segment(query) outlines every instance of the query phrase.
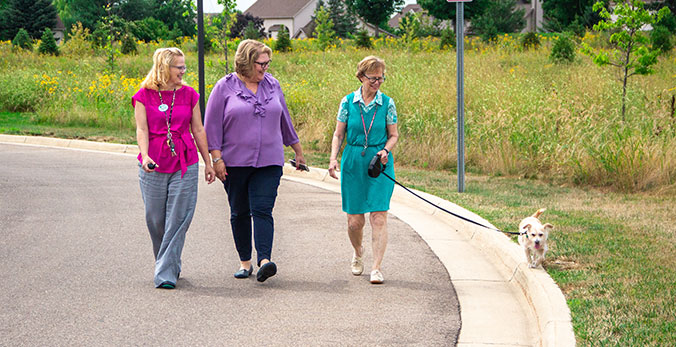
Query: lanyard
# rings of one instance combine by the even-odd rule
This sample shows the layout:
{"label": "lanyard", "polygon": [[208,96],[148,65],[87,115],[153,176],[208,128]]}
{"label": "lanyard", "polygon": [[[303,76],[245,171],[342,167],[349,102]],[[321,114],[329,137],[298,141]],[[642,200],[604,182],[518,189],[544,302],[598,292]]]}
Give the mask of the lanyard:
{"label": "lanyard", "polygon": [[371,122],[369,127],[367,131],[361,105],[359,105],[359,109],[361,117],[364,130],[365,137],[364,148],[362,152],[361,151],[361,156],[364,156],[367,148],[368,148],[368,136],[372,128],[373,123],[375,118],[378,106],[377,104],[376,104]]}
{"label": "lanyard", "polygon": [[[158,108],[159,112],[164,112],[165,116],[165,120],[167,127],[167,144],[171,151],[171,156],[176,156],[175,147],[172,137],[171,130],[170,130],[172,114],[173,114],[173,108],[175,99],[176,89],[173,90],[172,100],[171,107],[167,107],[163,100],[161,93],[158,86],[158,93],[160,100],[160,104]],[[167,111],[169,108],[169,113],[167,116]]]}

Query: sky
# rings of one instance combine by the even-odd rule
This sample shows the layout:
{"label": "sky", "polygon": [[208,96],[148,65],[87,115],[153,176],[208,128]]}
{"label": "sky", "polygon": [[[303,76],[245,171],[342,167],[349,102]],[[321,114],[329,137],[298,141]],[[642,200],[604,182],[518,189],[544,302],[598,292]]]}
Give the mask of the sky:
{"label": "sky", "polygon": [[[211,13],[218,12],[222,11],[222,6],[218,5],[217,0],[203,0],[204,12],[207,13]],[[249,8],[256,0],[236,0],[238,10],[243,11]],[[411,4],[417,2],[414,0],[406,0],[404,4]],[[196,0],[195,1],[196,4]]]}

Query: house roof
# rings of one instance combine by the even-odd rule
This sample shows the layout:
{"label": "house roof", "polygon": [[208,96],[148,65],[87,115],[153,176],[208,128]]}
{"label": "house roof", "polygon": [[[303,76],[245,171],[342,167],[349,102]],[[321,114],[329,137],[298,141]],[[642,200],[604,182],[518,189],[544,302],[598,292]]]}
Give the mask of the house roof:
{"label": "house roof", "polygon": [[396,28],[399,26],[399,23],[403,17],[410,13],[415,13],[423,11],[422,7],[420,5],[416,4],[411,4],[404,6],[401,11],[394,16],[388,21],[388,25],[391,27]]}
{"label": "house roof", "polygon": [[251,5],[244,13],[249,13],[262,19],[271,18],[293,18],[299,12],[309,4],[313,0],[258,0]]}

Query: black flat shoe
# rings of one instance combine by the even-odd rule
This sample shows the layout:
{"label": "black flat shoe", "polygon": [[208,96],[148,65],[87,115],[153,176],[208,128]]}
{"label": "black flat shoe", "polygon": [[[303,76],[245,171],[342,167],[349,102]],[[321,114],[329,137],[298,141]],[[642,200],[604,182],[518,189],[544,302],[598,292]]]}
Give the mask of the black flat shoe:
{"label": "black flat shoe", "polygon": [[234,275],[235,278],[242,279],[247,278],[252,274],[253,270],[253,267],[252,264],[249,270],[243,269],[238,270]]}
{"label": "black flat shoe", "polygon": [[175,283],[168,281],[164,281],[166,282],[162,282],[157,288],[166,289],[175,289]]}
{"label": "black flat shoe", "polygon": [[257,281],[262,282],[275,275],[277,271],[277,268],[274,262],[269,262],[261,266],[257,273]]}

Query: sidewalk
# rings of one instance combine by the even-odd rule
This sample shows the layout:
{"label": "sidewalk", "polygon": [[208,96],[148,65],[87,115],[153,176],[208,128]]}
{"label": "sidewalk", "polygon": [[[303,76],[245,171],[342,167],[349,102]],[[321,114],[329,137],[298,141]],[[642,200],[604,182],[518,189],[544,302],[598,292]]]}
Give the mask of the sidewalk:
{"label": "sidewalk", "polygon": [[[411,226],[429,246],[446,268],[456,291],[460,307],[462,325],[457,346],[574,346],[575,342],[569,311],[562,293],[544,270],[529,269],[523,260],[523,254],[519,247],[503,234],[481,228],[458,219],[432,207],[396,186],[390,213]],[[17,143],[61,147],[135,155],[138,149],[133,146],[47,138],[0,135],[0,143]],[[314,168],[308,173],[295,171],[287,165],[283,176],[286,180],[321,188],[334,193],[340,193],[338,181],[328,177],[326,170]],[[418,193],[429,200],[449,210],[490,226],[488,221],[451,203],[424,193]]]}

